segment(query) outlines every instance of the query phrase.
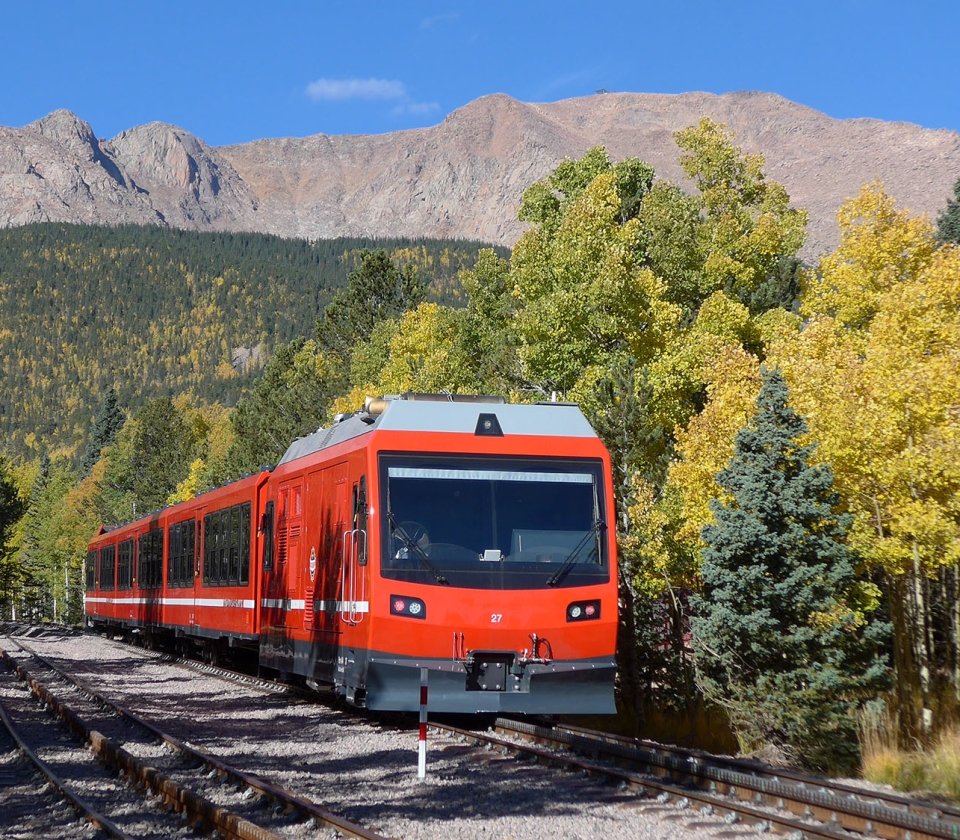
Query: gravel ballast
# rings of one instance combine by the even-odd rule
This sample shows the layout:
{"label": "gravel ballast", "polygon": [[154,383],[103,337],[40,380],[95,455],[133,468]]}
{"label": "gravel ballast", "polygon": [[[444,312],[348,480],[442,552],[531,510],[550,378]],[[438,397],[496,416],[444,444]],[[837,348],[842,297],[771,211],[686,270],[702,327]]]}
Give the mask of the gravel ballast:
{"label": "gravel ballast", "polygon": [[[26,640],[35,650],[174,735],[245,770],[289,788],[343,816],[390,837],[421,839],[532,838],[692,838],[755,836],[755,830],[606,785],[589,777],[529,763],[430,733],[426,781],[417,780],[417,732],[376,725],[316,703],[309,703],[242,685],[145,655],[142,651],[102,637],[47,635]],[[314,830],[311,836],[329,836],[325,830]]]}

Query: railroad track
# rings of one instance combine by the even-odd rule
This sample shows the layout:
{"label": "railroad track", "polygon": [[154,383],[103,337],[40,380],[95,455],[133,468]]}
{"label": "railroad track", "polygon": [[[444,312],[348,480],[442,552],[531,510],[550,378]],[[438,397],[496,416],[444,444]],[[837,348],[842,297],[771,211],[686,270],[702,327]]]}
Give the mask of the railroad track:
{"label": "railroad track", "polygon": [[574,726],[556,726],[556,733],[566,739],[586,738],[588,743],[600,741],[608,754],[621,754],[629,761],[639,760],[662,767],[665,772],[676,766],[710,765],[714,774],[730,772],[749,775],[757,779],[795,785],[802,790],[819,792],[831,797],[847,798],[882,805],[894,811],[907,813],[917,817],[933,820],[936,825],[950,825],[951,837],[960,837],[960,807],[941,802],[922,800],[887,791],[866,789],[787,768],[773,767],[751,760],[716,756],[702,751],[660,744],[650,741],[594,731]]}
{"label": "railroad track", "polygon": [[641,741],[575,727],[545,727],[513,720],[497,719],[492,735],[435,723],[430,726],[460,738],[524,758],[599,775],[616,784],[639,791],[658,800],[751,824],[761,831],[770,831],[796,838],[820,838],[846,840],[858,836],[896,840],[926,840],[930,838],[960,838],[960,809],[881,792],[874,792],[787,770],[765,767],[754,762],[716,757],[705,753]]}
{"label": "railroad track", "polygon": [[[279,786],[242,771],[215,757],[197,750],[99,694],[95,689],[42,657],[21,639],[11,640],[29,660],[32,669],[43,674],[39,677],[0,648],[0,657],[29,686],[31,691],[94,749],[103,760],[123,773],[131,782],[149,789],[168,806],[184,813],[188,822],[218,832],[224,837],[260,840],[281,836],[276,832],[293,828],[333,831],[335,836],[383,840],[381,836]],[[138,753],[152,752],[151,761],[163,769],[149,765],[120,746],[121,741]],[[91,721],[110,733],[111,737],[92,727]],[[69,695],[70,704],[61,699]]]}
{"label": "railroad track", "polygon": [[99,835],[117,838],[185,836],[184,824],[164,812],[150,814],[134,828],[129,819],[110,817],[133,807],[147,813],[142,795],[137,795],[97,763],[87,750],[38,708],[35,698],[23,688],[11,671],[0,667],[0,717],[5,738],[19,756],[5,767],[3,807],[0,820],[4,836],[89,837],[88,828],[78,832],[77,816],[100,831]]}
{"label": "railroad track", "polygon": [[[848,840],[852,837],[880,837],[892,840],[918,840],[922,838],[960,838],[960,809],[883,792],[875,792],[749,761],[731,759],[569,726],[540,727],[524,722],[499,719],[492,735],[431,722],[431,727],[459,739],[538,762],[578,770],[690,812],[796,838],[804,837]],[[297,689],[213,666],[186,661],[181,664],[271,692],[280,691],[298,699],[306,693]]]}
{"label": "railroad track", "polygon": [[[68,784],[43,760],[20,733],[4,702],[0,702],[0,754],[3,758],[0,768],[0,788],[5,792],[3,813],[0,826],[5,831],[32,830],[59,837],[86,836],[86,832],[77,829],[77,816],[94,826],[107,836],[115,838],[127,838],[126,834],[93,805],[74,793]],[[37,814],[42,815],[42,820],[38,822]]]}

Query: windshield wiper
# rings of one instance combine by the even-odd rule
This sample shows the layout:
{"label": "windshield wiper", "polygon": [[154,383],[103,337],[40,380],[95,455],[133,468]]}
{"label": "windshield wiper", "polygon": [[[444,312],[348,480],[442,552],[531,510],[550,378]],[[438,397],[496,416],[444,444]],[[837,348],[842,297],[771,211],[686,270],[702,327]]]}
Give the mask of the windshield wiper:
{"label": "windshield wiper", "polygon": [[552,587],[559,584],[579,561],[577,557],[593,536],[596,540],[590,553],[585,559],[595,555],[599,557],[598,552],[603,526],[603,522],[598,518],[594,523],[594,528],[585,533],[583,537],[566,558],[561,566],[547,581],[547,585]]}
{"label": "windshield wiper", "polygon": [[448,581],[444,575],[432,564],[429,558],[417,541],[413,540],[410,536],[397,522],[392,512],[388,512],[388,519],[392,526],[392,532],[399,537],[408,551],[413,553],[425,569],[430,572],[438,584],[448,585]]}

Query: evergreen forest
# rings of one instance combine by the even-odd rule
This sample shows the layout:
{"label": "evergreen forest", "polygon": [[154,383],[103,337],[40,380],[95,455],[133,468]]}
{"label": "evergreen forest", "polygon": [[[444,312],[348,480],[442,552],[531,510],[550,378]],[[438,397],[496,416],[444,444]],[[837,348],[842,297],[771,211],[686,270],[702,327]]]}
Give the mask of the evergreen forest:
{"label": "evergreen forest", "polygon": [[76,453],[86,445],[93,413],[107,388],[113,386],[125,406],[139,406],[154,396],[188,394],[201,401],[231,405],[251,385],[276,347],[309,332],[364,251],[374,248],[385,250],[401,265],[415,265],[430,273],[432,297],[450,303],[458,292],[457,273],[472,263],[479,244],[463,242],[339,239],[310,242],[257,234],[201,233],[135,226],[103,227],[56,224],[39,224],[0,230],[0,430],[10,454]]}
{"label": "evergreen forest", "polygon": [[705,119],[674,135],[687,187],[664,180],[639,158],[613,161],[600,146],[562,164],[518,198],[526,230],[510,253],[469,243],[293,242],[249,235],[178,234],[151,229],[36,227],[0,232],[5,453],[0,465],[0,616],[77,622],[82,612],[81,560],[99,523],[121,521],[275,462],[292,439],[361,406],[366,395],[411,391],[500,394],[517,403],[557,397],[577,401],[610,450],[614,466],[621,590],[618,727],[640,733],[670,710],[682,721],[704,710],[722,715],[743,751],[820,769],[854,770],[869,758],[861,732],[880,725],[892,749],[931,745],[960,721],[960,266],[955,201],[933,222],[896,205],[879,183],[867,184],[838,210],[839,245],[812,265],[799,260],[807,219],[780,184],[765,176],[763,156],[744,153],[724,127]]}

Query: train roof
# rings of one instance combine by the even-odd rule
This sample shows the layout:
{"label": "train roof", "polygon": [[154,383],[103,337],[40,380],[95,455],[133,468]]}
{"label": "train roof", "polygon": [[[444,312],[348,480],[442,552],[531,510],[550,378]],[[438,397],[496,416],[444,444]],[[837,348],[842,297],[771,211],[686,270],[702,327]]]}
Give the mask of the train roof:
{"label": "train roof", "polygon": [[508,404],[496,397],[473,397],[405,395],[397,398],[383,398],[380,412],[363,410],[343,417],[329,428],[321,428],[311,434],[296,440],[289,446],[278,464],[284,464],[377,430],[478,434],[482,420],[492,417],[498,431],[504,435],[516,435],[597,438],[596,433],[575,403]]}

